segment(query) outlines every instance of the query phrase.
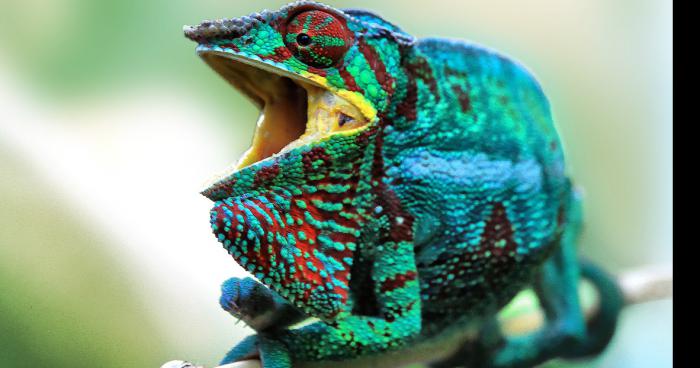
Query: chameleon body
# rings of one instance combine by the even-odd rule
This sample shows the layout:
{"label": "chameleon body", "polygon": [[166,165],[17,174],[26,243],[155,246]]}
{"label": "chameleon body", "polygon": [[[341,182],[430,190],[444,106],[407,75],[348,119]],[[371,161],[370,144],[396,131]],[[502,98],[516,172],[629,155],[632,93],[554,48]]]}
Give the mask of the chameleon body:
{"label": "chameleon body", "polygon": [[[435,366],[528,367],[557,357],[572,358],[599,353],[611,338],[621,303],[619,289],[600,269],[577,259],[575,247],[581,220],[580,200],[565,172],[564,157],[545,94],[531,74],[519,64],[491,50],[461,41],[415,38],[375,14],[361,10],[340,10],[310,1],[299,1],[274,12],[266,11],[241,18],[210,21],[185,29],[186,36],[198,43],[197,51],[213,68],[254,101],[263,111],[252,147],[235,168],[202,192],[216,203],[211,212],[212,230],[225,249],[256,278],[230,279],[222,288],[221,306],[259,332],[238,343],[221,363],[260,357],[264,368],[334,364],[392,366],[420,360]],[[547,321],[540,331],[514,338],[501,334],[495,316],[518,292],[531,286],[536,292]],[[579,306],[577,288],[581,276],[590,278],[602,294],[599,313],[586,322]],[[290,325],[311,318],[316,320],[295,329]]]}

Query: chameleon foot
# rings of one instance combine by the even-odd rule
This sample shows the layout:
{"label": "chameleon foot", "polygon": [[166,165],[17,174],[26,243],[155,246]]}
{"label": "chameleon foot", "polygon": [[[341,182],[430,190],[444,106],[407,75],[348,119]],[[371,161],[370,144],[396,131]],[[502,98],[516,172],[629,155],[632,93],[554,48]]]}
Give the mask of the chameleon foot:
{"label": "chameleon foot", "polygon": [[220,298],[220,304],[222,308],[238,319],[244,322],[256,331],[265,331],[283,328],[305,318],[303,314],[282,298],[264,285],[249,277],[239,278],[234,277],[225,281],[222,285],[222,294]]}

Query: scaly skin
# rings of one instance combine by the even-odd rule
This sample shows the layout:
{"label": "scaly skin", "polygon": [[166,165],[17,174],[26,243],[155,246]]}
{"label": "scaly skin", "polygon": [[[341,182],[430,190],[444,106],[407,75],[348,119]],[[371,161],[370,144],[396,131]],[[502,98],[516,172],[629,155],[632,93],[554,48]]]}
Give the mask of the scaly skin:
{"label": "scaly skin", "polygon": [[[232,279],[224,285],[221,306],[259,331],[233,348],[221,363],[260,356],[265,368],[344,362],[386,364],[411,351],[424,353],[416,358],[437,366],[526,367],[557,357],[580,357],[600,352],[611,338],[620,305],[619,292],[600,270],[588,264],[582,272],[604,291],[601,312],[587,327],[576,296],[581,270],[574,250],[581,218],[579,201],[565,173],[564,157],[546,98],[537,82],[522,66],[490,50],[465,42],[436,39],[417,40],[369,11],[340,10],[303,0],[276,11],[187,27],[184,34],[197,42],[200,56],[222,55],[273,73],[304,80],[327,89],[355,105],[369,122],[364,126],[326,136],[232,173],[202,193],[216,202],[210,216],[213,231],[228,252],[266,288],[251,279]],[[548,323],[539,332],[518,339],[501,335],[494,317],[521,289],[532,286],[537,292]],[[297,329],[288,326],[311,316],[320,320]],[[478,343],[463,343],[468,330],[481,334]]]}

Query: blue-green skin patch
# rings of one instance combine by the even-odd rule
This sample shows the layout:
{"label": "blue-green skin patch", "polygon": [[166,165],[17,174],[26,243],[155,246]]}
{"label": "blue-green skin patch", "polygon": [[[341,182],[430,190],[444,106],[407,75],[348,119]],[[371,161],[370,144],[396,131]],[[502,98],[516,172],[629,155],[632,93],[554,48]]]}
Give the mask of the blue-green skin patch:
{"label": "blue-green skin patch", "polygon": [[[268,288],[250,279],[231,279],[223,287],[222,306],[258,331],[232,349],[221,363],[259,357],[266,368],[317,363],[388,364],[403,356],[437,366],[529,367],[557,357],[572,358],[599,353],[611,338],[621,303],[620,291],[602,271],[577,259],[575,248],[581,220],[580,203],[565,173],[564,158],[547,99],[533,76],[520,65],[492,51],[465,42],[436,39],[417,40],[390,23],[369,12],[354,10],[341,11],[305,0],[273,11],[241,18],[236,27],[211,32],[211,22],[186,31],[187,36],[197,41],[199,54],[228,56],[318,84],[356,104],[371,119],[368,125],[351,133],[335,134],[240,170],[203,192],[216,202],[211,217],[213,231],[230,254]],[[521,289],[534,286],[547,320],[539,332],[516,338],[501,335],[494,317]],[[577,288],[580,276],[589,278],[604,295],[599,314],[586,323],[578,303]],[[306,55],[293,44],[306,31],[313,32],[313,52],[329,59]],[[288,326],[313,316],[320,321],[296,329]],[[466,338],[471,330],[480,338]]]}

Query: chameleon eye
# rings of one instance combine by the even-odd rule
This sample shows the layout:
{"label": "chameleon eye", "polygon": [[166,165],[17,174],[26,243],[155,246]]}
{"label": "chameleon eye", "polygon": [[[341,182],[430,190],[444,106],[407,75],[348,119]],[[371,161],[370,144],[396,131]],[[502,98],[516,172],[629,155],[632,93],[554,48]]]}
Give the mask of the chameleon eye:
{"label": "chameleon eye", "polygon": [[335,16],[319,10],[309,10],[300,13],[293,17],[287,24],[285,40],[286,45],[298,59],[306,64],[314,67],[325,68],[332,66],[340,61],[352,44],[352,35],[341,20]]}
{"label": "chameleon eye", "polygon": [[313,41],[311,37],[305,33],[302,33],[298,35],[296,40],[297,40],[298,45],[302,46],[309,46]]}

